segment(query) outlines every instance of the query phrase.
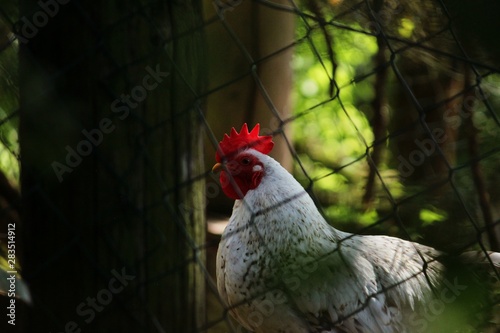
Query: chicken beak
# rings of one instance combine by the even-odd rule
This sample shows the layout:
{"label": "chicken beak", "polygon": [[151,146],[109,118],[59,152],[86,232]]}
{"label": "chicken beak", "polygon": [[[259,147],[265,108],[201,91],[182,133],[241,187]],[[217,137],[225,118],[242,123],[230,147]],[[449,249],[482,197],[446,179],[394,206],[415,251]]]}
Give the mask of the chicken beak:
{"label": "chicken beak", "polygon": [[221,171],[223,167],[222,168],[222,163],[217,163],[213,166],[212,171],[212,173],[217,173]]}

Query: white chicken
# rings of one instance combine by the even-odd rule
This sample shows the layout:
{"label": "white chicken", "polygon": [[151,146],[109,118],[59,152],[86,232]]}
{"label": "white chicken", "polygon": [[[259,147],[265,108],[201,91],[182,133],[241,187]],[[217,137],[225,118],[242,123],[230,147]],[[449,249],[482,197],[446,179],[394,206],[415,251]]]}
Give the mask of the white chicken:
{"label": "white chicken", "polygon": [[[332,332],[359,333],[426,332],[427,321],[417,313],[429,300],[444,297],[452,299],[468,287],[456,279],[443,279],[444,267],[438,259],[442,253],[430,247],[388,236],[359,236],[337,230],[326,222],[305,190],[281,165],[268,155],[274,145],[270,136],[260,136],[258,123],[250,133],[245,123],[239,133],[233,128],[230,135],[225,135],[217,150],[214,172],[221,171],[220,178],[223,191],[227,196],[236,200],[230,220],[222,236],[217,255],[217,283],[219,292],[233,317],[246,329],[253,332],[278,333]],[[498,253],[490,253],[491,260],[500,261]]]}

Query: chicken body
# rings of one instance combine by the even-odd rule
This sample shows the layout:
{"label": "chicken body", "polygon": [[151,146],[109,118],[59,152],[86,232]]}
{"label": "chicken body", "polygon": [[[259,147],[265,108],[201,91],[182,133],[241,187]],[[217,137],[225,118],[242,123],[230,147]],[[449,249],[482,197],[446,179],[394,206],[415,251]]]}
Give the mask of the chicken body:
{"label": "chicken body", "polygon": [[443,267],[434,259],[440,256],[439,252],[429,247],[387,236],[359,236],[336,230],[326,222],[305,190],[280,164],[267,155],[252,149],[246,149],[243,153],[259,162],[253,169],[264,173],[257,187],[247,191],[241,200],[236,200],[229,223],[222,236],[217,256],[217,281],[219,293],[236,319],[245,329],[255,332],[272,333],[285,332],[295,333],[324,332],[367,333],[414,332],[413,325],[418,324],[418,317],[413,316],[419,305],[432,297],[434,288],[438,285]]}

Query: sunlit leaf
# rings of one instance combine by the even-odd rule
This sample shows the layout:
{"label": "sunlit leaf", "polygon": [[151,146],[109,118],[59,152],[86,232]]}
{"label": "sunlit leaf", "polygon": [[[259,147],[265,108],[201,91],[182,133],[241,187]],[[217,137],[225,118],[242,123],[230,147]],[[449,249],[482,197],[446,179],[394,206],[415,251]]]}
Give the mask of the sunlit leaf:
{"label": "sunlit leaf", "polygon": [[435,222],[443,221],[447,219],[447,213],[434,207],[433,207],[429,209],[424,208],[420,210],[419,215],[419,217],[422,222],[424,226],[427,225],[431,224]]}
{"label": "sunlit leaf", "polygon": [[415,28],[415,24],[414,23],[411,19],[407,18],[402,18],[400,22],[400,26],[398,30],[398,31],[401,36],[405,38],[410,38],[412,35]]}

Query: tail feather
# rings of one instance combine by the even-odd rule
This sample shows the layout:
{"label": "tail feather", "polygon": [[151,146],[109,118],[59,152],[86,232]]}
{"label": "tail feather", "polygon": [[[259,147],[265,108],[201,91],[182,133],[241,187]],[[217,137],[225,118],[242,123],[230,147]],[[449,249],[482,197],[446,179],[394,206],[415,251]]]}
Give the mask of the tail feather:
{"label": "tail feather", "polygon": [[[500,282],[500,253],[488,251],[468,251],[456,256],[444,256],[439,258],[445,267],[442,291],[438,292],[438,299],[442,304],[444,310],[437,320],[433,321],[425,332],[468,332],[475,327],[474,331],[490,332],[490,328],[495,327],[497,318],[493,317],[498,311],[498,289]],[[425,310],[432,314],[432,305]],[[452,299],[447,299],[449,295],[457,296]]]}
{"label": "tail feather", "polygon": [[468,251],[460,255],[460,257],[464,263],[474,265],[492,265],[497,268],[500,268],[500,253],[491,251],[481,252],[483,251]]}
{"label": "tail feather", "polygon": [[500,268],[500,253],[496,252],[488,252],[489,257],[491,260],[491,261],[496,268]]}

